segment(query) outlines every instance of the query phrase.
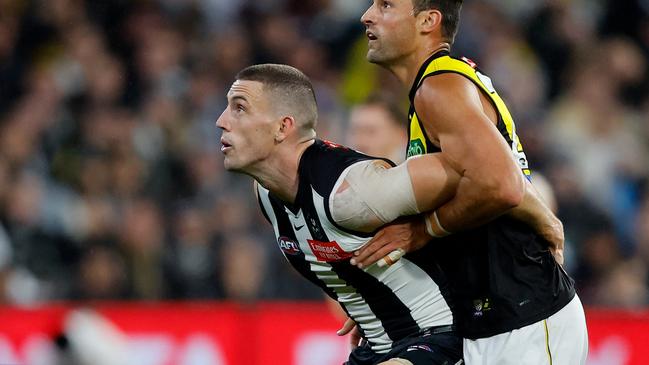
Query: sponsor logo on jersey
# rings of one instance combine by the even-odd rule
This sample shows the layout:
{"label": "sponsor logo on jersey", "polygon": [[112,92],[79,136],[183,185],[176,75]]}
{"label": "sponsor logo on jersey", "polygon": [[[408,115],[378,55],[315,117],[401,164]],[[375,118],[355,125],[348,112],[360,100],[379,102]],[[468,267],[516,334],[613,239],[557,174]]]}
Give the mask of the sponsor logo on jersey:
{"label": "sponsor logo on jersey", "polygon": [[423,142],[421,139],[416,139],[410,141],[408,149],[407,156],[408,157],[416,156],[425,154],[425,150]]}
{"label": "sponsor logo on jersey", "polygon": [[350,258],[353,254],[350,252],[345,252],[339,245],[336,241],[326,242],[319,241],[315,240],[306,240],[311,248],[313,253],[319,261],[328,262],[332,262],[344,260]]}
{"label": "sponsor logo on jersey", "polygon": [[285,254],[292,255],[296,255],[300,253],[301,252],[299,246],[299,245],[296,241],[284,236],[278,238],[278,244],[280,248]]}

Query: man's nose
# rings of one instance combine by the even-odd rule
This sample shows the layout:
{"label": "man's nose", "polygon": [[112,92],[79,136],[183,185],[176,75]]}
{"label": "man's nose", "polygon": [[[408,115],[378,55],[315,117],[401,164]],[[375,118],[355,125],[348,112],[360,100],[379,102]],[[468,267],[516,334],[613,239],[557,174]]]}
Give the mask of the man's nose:
{"label": "man's nose", "polygon": [[372,4],[361,17],[360,19],[361,23],[367,26],[374,22],[373,14],[374,4]]}
{"label": "man's nose", "polygon": [[227,130],[229,128],[229,124],[227,121],[226,110],[224,110],[224,111],[219,117],[216,122],[217,129],[218,128],[219,128],[223,130]]}

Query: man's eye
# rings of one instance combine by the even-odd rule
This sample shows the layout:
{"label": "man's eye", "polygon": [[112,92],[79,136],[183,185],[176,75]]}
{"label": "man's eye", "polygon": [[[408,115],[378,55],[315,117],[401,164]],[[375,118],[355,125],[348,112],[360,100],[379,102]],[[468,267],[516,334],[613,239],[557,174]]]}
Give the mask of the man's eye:
{"label": "man's eye", "polygon": [[245,109],[242,105],[238,104],[235,107],[236,111],[239,112],[244,112],[245,110]]}
{"label": "man's eye", "polygon": [[384,1],[382,5],[383,8],[391,8],[392,6],[392,4],[390,2]]}

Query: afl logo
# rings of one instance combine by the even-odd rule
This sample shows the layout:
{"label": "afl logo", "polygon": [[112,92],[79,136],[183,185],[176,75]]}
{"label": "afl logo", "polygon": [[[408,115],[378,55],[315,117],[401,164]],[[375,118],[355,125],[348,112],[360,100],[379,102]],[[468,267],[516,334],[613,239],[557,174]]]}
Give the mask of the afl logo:
{"label": "afl logo", "polygon": [[278,244],[280,248],[285,254],[292,255],[296,255],[300,253],[299,245],[296,241],[291,239],[283,236],[278,238]]}

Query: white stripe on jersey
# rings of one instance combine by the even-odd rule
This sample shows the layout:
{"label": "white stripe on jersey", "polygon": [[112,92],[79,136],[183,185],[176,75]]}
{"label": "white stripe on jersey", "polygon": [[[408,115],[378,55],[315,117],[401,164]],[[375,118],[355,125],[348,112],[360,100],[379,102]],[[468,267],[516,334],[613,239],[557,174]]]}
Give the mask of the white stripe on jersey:
{"label": "white stripe on jersey", "polygon": [[[388,352],[391,348],[392,343],[381,323],[362,296],[344,280],[338,277],[330,264],[318,260],[309,245],[307,240],[313,239],[308,228],[298,230],[294,230],[300,247],[310,264],[311,271],[330,288],[336,293],[338,300],[347,310],[364,332],[367,337],[375,346],[371,347],[375,351],[383,351]],[[294,227],[307,224],[301,210],[296,216],[289,212],[289,218]]]}
{"label": "white stripe on jersey", "polygon": [[[366,273],[370,274],[389,287],[392,291],[410,310],[413,318],[421,328],[436,326],[448,325],[453,323],[453,317],[449,306],[441,294],[439,287],[431,277],[421,268],[405,258],[402,258],[390,267],[379,268],[376,264],[365,269]],[[359,248],[366,243],[369,239],[356,236],[338,229],[327,217],[324,205],[324,198],[312,189],[313,199],[318,215],[322,218],[321,222],[330,240],[338,242],[345,250],[352,251]],[[347,243],[356,242],[356,247],[343,246],[343,242]]]}
{"label": "white stripe on jersey", "polygon": [[[453,324],[453,318],[449,307],[441,294],[438,286],[426,272],[410,261],[403,258],[390,267],[380,268],[375,264],[364,271],[392,290],[394,294],[409,310],[412,317],[420,328]],[[391,350],[392,343],[381,321],[356,289],[339,277],[330,264],[318,260],[307,241],[313,238],[301,210],[296,215],[285,208],[299,247],[309,264],[310,270],[328,287],[336,293],[338,301],[362,329],[366,337],[372,344],[372,350],[382,354]],[[349,252],[364,245],[369,239],[357,236],[338,229],[328,219],[324,209],[324,198],[312,189],[313,201],[321,225],[330,241],[336,241],[345,251]],[[270,200],[268,190],[258,185],[260,202],[273,225],[276,237],[280,237],[278,220]]]}
{"label": "white stripe on jersey", "polygon": [[[329,264],[317,260],[307,240],[312,239],[301,210],[296,214],[286,211],[293,227],[305,226],[299,230],[294,230],[300,249],[305,255],[305,259],[309,262],[311,271],[315,273],[317,277],[336,293],[338,302],[343,306],[364,332],[365,336],[375,345],[372,349],[378,352],[389,352],[392,343],[381,323],[364,299],[354,288],[348,285],[346,281],[338,277]],[[268,195],[269,191],[258,184],[262,204],[275,230],[276,237],[280,236],[276,217]]]}

